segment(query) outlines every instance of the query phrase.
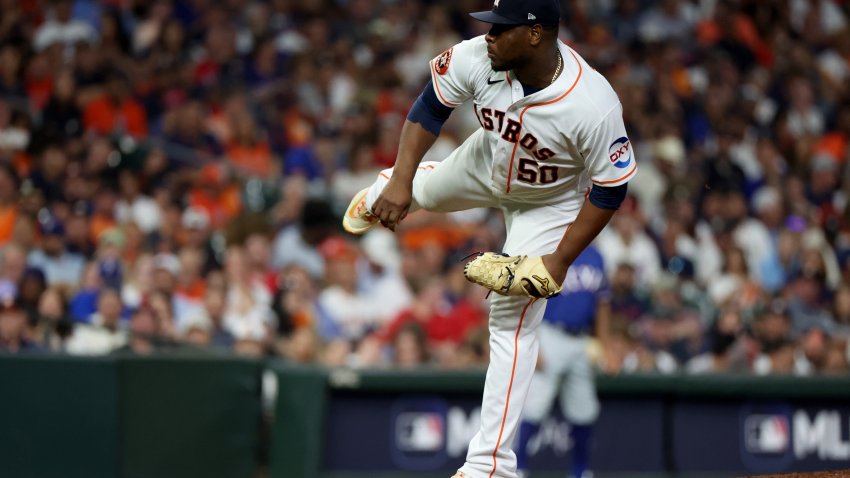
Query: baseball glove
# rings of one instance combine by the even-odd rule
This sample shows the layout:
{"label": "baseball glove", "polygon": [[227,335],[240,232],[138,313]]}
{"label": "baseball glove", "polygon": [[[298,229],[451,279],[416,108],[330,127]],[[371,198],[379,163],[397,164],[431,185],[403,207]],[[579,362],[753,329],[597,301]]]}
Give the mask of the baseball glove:
{"label": "baseball glove", "polygon": [[464,271],[465,277],[470,281],[483,286],[502,295],[515,296],[526,296],[534,298],[545,298],[558,294],[562,289],[545,267],[541,257],[515,256],[487,252],[480,254],[473,260],[466,264]]}

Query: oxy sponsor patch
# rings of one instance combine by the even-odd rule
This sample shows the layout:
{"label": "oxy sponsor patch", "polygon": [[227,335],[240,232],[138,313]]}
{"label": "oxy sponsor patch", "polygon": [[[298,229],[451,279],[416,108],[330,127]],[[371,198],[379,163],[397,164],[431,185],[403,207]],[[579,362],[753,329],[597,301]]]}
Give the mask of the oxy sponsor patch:
{"label": "oxy sponsor patch", "polygon": [[631,163],[632,157],[632,151],[630,141],[627,137],[620,137],[609,146],[608,156],[611,163],[616,167],[621,169],[626,167]]}

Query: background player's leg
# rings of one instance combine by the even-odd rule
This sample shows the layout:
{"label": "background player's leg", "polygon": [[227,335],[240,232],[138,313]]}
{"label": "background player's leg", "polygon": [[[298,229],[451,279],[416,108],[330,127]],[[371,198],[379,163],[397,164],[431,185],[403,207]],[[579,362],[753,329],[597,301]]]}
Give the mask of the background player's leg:
{"label": "background player's leg", "polygon": [[[489,184],[490,176],[490,167],[484,142],[486,138],[483,131],[479,129],[468,138],[442,162],[422,162],[418,168],[413,181],[413,201],[411,205],[410,212],[420,209],[436,212],[447,212],[464,210],[479,207],[490,207],[498,205],[492,195]],[[382,170],[367,194],[366,205],[370,210],[391,177],[393,168]]]}
{"label": "background player's leg", "polygon": [[[492,301],[489,322],[491,354],[482,401],[481,428],[470,443],[466,464],[460,470],[472,478],[512,478],[516,476],[516,457],[511,449],[534,372],[538,353],[538,338],[537,329],[541,322],[545,306],[545,300],[532,301],[526,298],[495,295]],[[509,206],[503,207],[508,232],[504,252],[511,254],[543,255],[554,251],[567,226],[574,218],[555,207],[547,206],[528,209],[513,209]]]}
{"label": "background player's leg", "polygon": [[592,429],[592,425],[571,425],[571,436],[573,444],[572,461],[571,472],[573,477],[578,478],[583,478],[588,471],[590,452]]}
{"label": "background player's leg", "polygon": [[569,351],[570,358],[561,396],[562,401],[561,405],[565,415],[571,426],[571,435],[573,440],[572,463],[572,476],[579,478],[588,470],[591,446],[592,424],[596,421],[600,409],[595,387],[595,381],[591,365],[588,358],[586,348],[588,339],[581,337],[571,337],[565,349]]}
{"label": "background player's leg", "polygon": [[527,478],[530,467],[528,459],[528,446],[531,439],[540,429],[540,422],[532,422],[524,418],[519,427],[517,442],[514,448],[516,457],[517,467],[517,473],[520,478]]}

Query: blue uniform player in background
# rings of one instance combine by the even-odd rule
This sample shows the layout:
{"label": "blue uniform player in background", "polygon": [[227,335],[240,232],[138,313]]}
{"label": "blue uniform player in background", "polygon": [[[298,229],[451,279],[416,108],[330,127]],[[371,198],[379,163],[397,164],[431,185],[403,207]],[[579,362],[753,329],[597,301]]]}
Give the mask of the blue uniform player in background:
{"label": "blue uniform player in background", "polygon": [[588,355],[588,345],[594,331],[603,343],[607,340],[608,326],[610,318],[609,290],[604,271],[603,258],[592,244],[582,252],[568,270],[561,294],[548,300],[543,322],[539,330],[540,352],[538,367],[534,375],[524,410],[524,418],[519,431],[516,449],[518,474],[521,478],[529,476],[528,443],[537,432],[541,421],[549,414],[556,397],[560,397],[560,403],[564,415],[571,424],[571,436],[573,442],[571,476],[578,478],[591,477],[588,467],[592,426],[599,414],[599,404],[596,394],[593,370]]}

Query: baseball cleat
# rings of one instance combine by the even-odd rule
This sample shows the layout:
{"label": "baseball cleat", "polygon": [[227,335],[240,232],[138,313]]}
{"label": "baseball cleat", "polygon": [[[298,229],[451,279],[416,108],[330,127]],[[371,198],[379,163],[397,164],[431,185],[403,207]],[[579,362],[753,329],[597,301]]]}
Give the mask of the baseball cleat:
{"label": "baseball cleat", "polygon": [[366,206],[366,198],[369,188],[365,188],[356,194],[349,205],[342,223],[344,229],[351,234],[360,235],[366,232],[379,222],[378,218],[371,213]]}

